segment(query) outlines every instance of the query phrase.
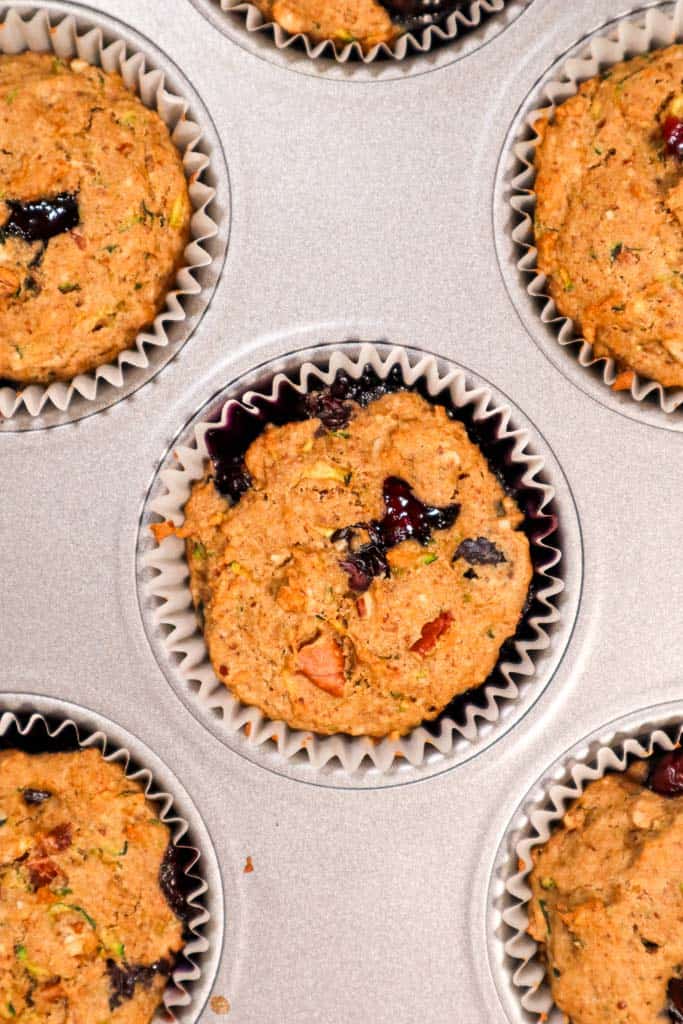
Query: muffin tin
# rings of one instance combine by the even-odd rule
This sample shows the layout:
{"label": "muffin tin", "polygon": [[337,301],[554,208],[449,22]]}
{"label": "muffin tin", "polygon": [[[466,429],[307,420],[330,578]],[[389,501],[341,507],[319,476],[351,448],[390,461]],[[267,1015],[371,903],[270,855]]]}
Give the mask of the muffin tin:
{"label": "muffin tin", "polygon": [[[75,424],[56,416],[2,425],[4,587],[0,601],[3,710],[43,710],[58,697],[72,702],[65,714],[131,748],[131,733],[150,753],[155,778],[173,777],[187,791],[218,862],[207,881],[224,915],[225,940],[212,947],[217,969],[202,973],[201,990],[183,1020],[339,1024],[525,1023],[532,1020],[512,979],[521,963],[510,951],[501,856],[522,819],[516,809],[565,768],[564,750],[580,761],[592,748],[581,737],[610,745],[614,731],[602,723],[627,716],[629,732],[643,735],[660,719],[651,706],[673,702],[663,715],[683,719],[683,579],[680,546],[682,413],[611,391],[556,342],[530,305],[512,237],[510,145],[543,81],[593,32],[610,35],[613,19],[631,15],[623,0],[534,0],[484,40],[465,37],[421,56],[366,65],[309,59],[303,51],[278,51],[264,32],[251,35],[213,0],[177,0],[142,5],[134,0],[92,0],[88,8],[56,1],[47,6],[134,42],[205,119],[217,194],[218,243],[190,335],[150,380],[138,380],[113,402],[92,403]],[[137,542],[148,513],[146,501],[168,449],[197,414],[271,365],[291,369],[305,349],[333,346],[350,352],[359,341],[410,348],[462,366],[470,380],[482,382],[523,422],[562,484],[565,571],[558,628],[550,638],[554,666],[532,707],[470,756],[423,773],[410,766],[391,780],[288,767],[273,746],[266,759],[219,739],[220,722],[210,710],[205,721],[190,712],[151,646]],[[674,14],[683,35],[683,5],[644,7],[634,19]],[[41,5],[17,3],[24,14]]]}

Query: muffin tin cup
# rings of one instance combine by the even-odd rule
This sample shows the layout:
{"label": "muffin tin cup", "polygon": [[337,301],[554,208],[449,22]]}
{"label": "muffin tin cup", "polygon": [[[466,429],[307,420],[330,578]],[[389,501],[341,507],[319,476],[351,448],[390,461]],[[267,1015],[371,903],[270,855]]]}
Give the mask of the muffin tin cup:
{"label": "muffin tin cup", "polygon": [[[422,55],[433,53],[447,44],[459,50],[464,47],[466,52],[483,44],[501,31],[527,7],[531,0],[472,0],[453,12],[439,25],[434,24],[403,34],[391,43],[380,43],[365,53],[357,41],[341,44],[330,39],[316,42],[304,33],[290,33],[277,22],[267,20],[255,4],[241,0],[191,0],[218,28],[224,28],[219,18],[238,17],[244,26],[241,37],[258,45],[260,35],[269,48],[281,56],[296,60],[297,53],[305,60],[313,61],[317,71],[323,71],[326,65],[337,65],[353,75],[366,66],[381,76],[383,69]],[[419,58],[414,71],[420,73]]]}
{"label": "muffin tin cup", "polygon": [[[188,82],[180,83],[184,96],[167,86],[167,72],[157,65],[165,62],[162,54],[151,55],[136,48],[141,41],[112,19],[101,16],[93,20],[91,11],[53,2],[48,5],[14,5],[0,9],[0,53],[47,52],[64,61],[79,58],[108,72],[119,72],[128,88],[161,117],[182,157],[192,209],[189,241],[185,249],[183,266],[177,271],[175,289],[168,294],[152,325],[138,333],[134,346],[121,351],[115,360],[66,381],[56,381],[49,384],[0,385],[0,428],[18,430],[63,423],[113,403],[148,380],[185,342],[208,303],[210,289],[204,285],[206,269],[226,243],[212,213],[217,190],[206,180],[214,178],[204,142],[210,129],[192,118],[188,96],[193,92]],[[217,161],[220,145],[215,138],[210,147]],[[201,101],[194,95],[191,106],[201,108]]]}
{"label": "muffin tin cup", "polygon": [[[580,591],[580,545],[574,507],[555,459],[517,409],[513,411],[500,394],[453,363],[414,349],[359,342],[301,351],[263,366],[214,397],[179,434],[157,472],[143,510],[138,547],[138,581],[141,610],[147,634],[161,668],[184,703],[219,739],[246,757],[283,774],[319,784],[358,787],[393,785],[438,773],[473,756],[498,738],[529,709],[550,679],[560,659],[573,624]],[[242,704],[214,674],[191,600],[183,540],[170,536],[157,546],[149,527],[160,519],[180,524],[193,482],[202,477],[207,456],[205,432],[228,421],[237,406],[254,414],[253,399],[274,400],[285,381],[301,394],[331,382],[340,369],[357,379],[368,365],[383,382],[393,370],[406,387],[420,389],[428,398],[438,396],[483,438],[490,463],[510,483],[525,511],[535,569],[532,602],[522,617],[515,638],[504,645],[497,667],[484,685],[457,699],[433,722],[422,724],[400,739],[376,739],[338,734],[328,736],[292,729],[283,722],[267,719],[258,708]]]}
{"label": "muffin tin cup", "polygon": [[541,140],[534,126],[541,116],[552,116],[557,106],[576,93],[580,84],[621,61],[683,40],[683,0],[674,3],[659,4],[631,12],[603,26],[553,64],[536,85],[517,116],[505,144],[499,175],[504,172],[507,184],[498,183],[498,192],[507,191],[507,202],[512,208],[510,230],[515,252],[515,269],[532,304],[528,319],[536,321],[536,329],[545,324],[544,346],[559,346],[565,361],[574,359],[579,367],[599,381],[600,399],[623,409],[624,404],[641,403],[641,413],[646,416],[649,406],[666,415],[675,414],[683,404],[683,388],[666,387],[636,373],[629,391],[617,392],[611,390],[618,372],[614,358],[595,357],[593,348],[582,336],[574,321],[560,314],[547,289],[547,277],[538,270],[533,223],[535,204],[535,151]]}
{"label": "muffin tin cup", "polygon": [[223,923],[220,875],[210,838],[190,799],[172,774],[139,740],[95,714],[63,701],[23,694],[3,694],[0,700],[0,750],[17,747],[35,754],[94,748],[99,750],[107,761],[121,765],[128,779],[141,785],[146,797],[156,807],[159,819],[169,827],[172,845],[178,850],[183,861],[185,899],[193,914],[185,924],[186,942],[166,987],[163,1004],[153,1020],[191,1024],[198,1020],[214,977],[222,944]]}
{"label": "muffin tin cup", "polygon": [[511,1022],[537,1024],[540,1018],[550,1024],[564,1024],[566,1017],[554,1004],[537,943],[527,933],[528,918],[527,905],[532,895],[528,879],[532,867],[531,850],[546,842],[573,802],[581,795],[588,784],[611,772],[623,772],[634,759],[669,751],[680,745],[683,738],[683,701],[654,706],[618,719],[601,728],[567,751],[535,784],[521,803],[507,829],[497,855],[489,890],[487,931],[490,963],[500,998]]}

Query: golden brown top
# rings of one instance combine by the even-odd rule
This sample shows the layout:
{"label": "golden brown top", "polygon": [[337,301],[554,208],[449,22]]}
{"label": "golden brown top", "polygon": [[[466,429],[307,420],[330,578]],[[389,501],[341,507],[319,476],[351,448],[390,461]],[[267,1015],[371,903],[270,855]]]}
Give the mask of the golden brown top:
{"label": "golden brown top", "polygon": [[182,925],[169,906],[159,884],[159,871],[171,836],[138,785],[126,777],[120,765],[106,762],[98,751],[91,749],[78,752],[32,755],[14,750],[0,752],[0,1020],[23,1024],[59,1024],[73,1020],[119,1024],[149,1024],[160,1001],[176,954],[182,947]]}
{"label": "golden brown top", "polygon": [[[0,56],[0,377],[24,382],[71,378],[115,357],[159,311],[182,259],[189,232],[190,202],[181,159],[161,118],[126,88],[120,76],[76,60],[67,63],[47,54],[24,53],[18,56]],[[28,241],[7,230],[13,204],[64,195],[77,197],[78,225],[45,241]]]}

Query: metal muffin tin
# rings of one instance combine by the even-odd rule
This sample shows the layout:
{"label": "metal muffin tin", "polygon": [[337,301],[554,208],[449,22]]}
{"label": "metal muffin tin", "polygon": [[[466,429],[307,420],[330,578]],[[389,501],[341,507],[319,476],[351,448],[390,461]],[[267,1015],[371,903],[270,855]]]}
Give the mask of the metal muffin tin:
{"label": "metal muffin tin", "polygon": [[[92,0],[86,17],[120,19],[154,54],[189,81],[213,119],[229,168],[232,212],[227,262],[204,317],[172,360],[136,392],[76,423],[21,432],[8,425],[0,438],[4,586],[0,600],[3,707],[13,708],[12,692],[63,698],[105,716],[147,744],[186,788],[215,845],[225,902],[225,940],[212,992],[232,1005],[227,1018],[205,1005],[197,1019],[206,1022],[301,1024],[523,1024],[523,1010],[512,998],[501,1003],[491,971],[515,969],[505,956],[487,957],[496,924],[489,883],[509,821],[531,787],[566,750],[615,718],[683,697],[682,435],[679,427],[611,402],[609,408],[576,373],[562,373],[528,332],[508,294],[512,249],[503,245],[496,170],[517,112],[555,59],[605,22],[625,13],[624,0],[538,0],[483,47],[444,49],[408,70],[392,64],[391,80],[367,73],[295,74],[262,46],[257,57],[216,28],[189,0]],[[356,338],[381,339],[444,355],[494,384],[533,422],[565,474],[581,522],[573,553],[582,545],[585,574],[577,623],[557,672],[533,708],[492,746],[437,777],[384,789],[320,788],[264,770],[218,741],[183,705],[165,679],[147,639],[136,594],[136,542],[143,503],[162,456],[180,429],[213,394],[262,363],[304,347]],[[219,188],[228,195],[228,176],[218,162]],[[243,873],[249,855],[255,871]]]}

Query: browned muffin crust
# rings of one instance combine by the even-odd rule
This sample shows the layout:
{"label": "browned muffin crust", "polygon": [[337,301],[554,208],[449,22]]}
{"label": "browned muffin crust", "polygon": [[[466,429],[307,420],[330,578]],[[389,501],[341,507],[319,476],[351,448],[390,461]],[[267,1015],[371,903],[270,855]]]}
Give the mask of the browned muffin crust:
{"label": "browned muffin crust", "polygon": [[390,43],[401,34],[401,29],[393,23],[386,9],[375,0],[253,0],[267,21],[275,21],[291,34],[303,33],[317,43],[329,39],[342,46],[353,41],[359,42],[366,52],[379,43]]}
{"label": "browned muffin crust", "polygon": [[[514,500],[506,495],[479,448],[469,440],[464,426],[413,392],[386,395],[363,408],[356,406],[345,430],[326,430],[317,417],[279,427],[270,426],[249,446],[245,462],[252,485],[233,507],[217,490],[210,473],[193,487],[178,534],[186,538],[193,599],[202,612],[206,642],[217,675],[239,699],[296,728],[374,736],[405,733],[422,721],[435,718],[453,697],[483,683],[497,662],[501,644],[515,632],[533,575],[528,540],[520,528],[524,519]],[[424,505],[444,507],[443,523],[432,530],[427,544],[408,536],[386,550],[387,567],[363,583],[354,560],[386,512],[386,487],[391,480],[403,482]]]}
{"label": "browned muffin crust", "polygon": [[160,1002],[176,957],[183,945],[182,925],[169,906],[159,884],[159,872],[171,836],[138,784],[126,777],[121,765],[105,761],[99,751],[89,749],[75,752],[32,755],[16,750],[0,752],[0,1020],[19,1024],[65,1024],[69,1022],[125,1024],[149,1024]]}
{"label": "browned muffin crust", "polygon": [[[0,377],[23,383],[65,380],[109,361],[132,344],[141,329],[152,322],[172,285],[188,239],[191,207],[181,159],[161,118],[126,88],[120,76],[75,60],[67,64],[52,55],[28,52],[0,59]],[[68,194],[77,197],[78,224],[45,241],[31,241],[8,230],[14,204]]]}
{"label": "browned muffin crust", "polygon": [[633,370],[666,386],[683,386],[683,179],[680,161],[668,152],[663,139],[663,125],[672,112],[683,113],[683,46],[677,45],[617,64],[601,76],[583,82],[577,93],[559,106],[551,123],[544,118],[535,125],[542,139],[536,151],[536,198],[535,231],[539,270],[547,276],[549,291],[560,312],[576,321],[597,357],[612,357],[622,370]]}

